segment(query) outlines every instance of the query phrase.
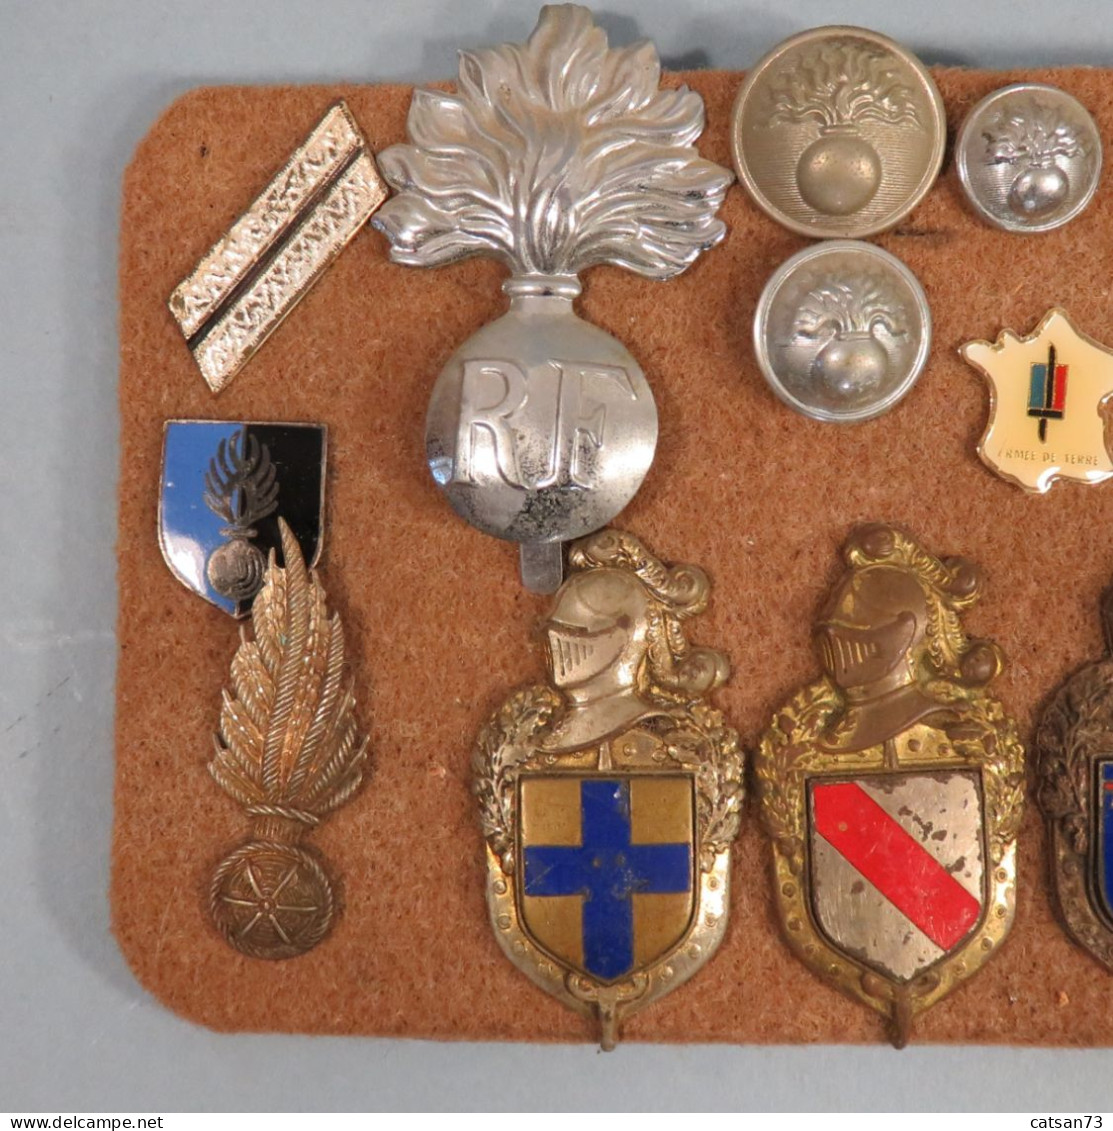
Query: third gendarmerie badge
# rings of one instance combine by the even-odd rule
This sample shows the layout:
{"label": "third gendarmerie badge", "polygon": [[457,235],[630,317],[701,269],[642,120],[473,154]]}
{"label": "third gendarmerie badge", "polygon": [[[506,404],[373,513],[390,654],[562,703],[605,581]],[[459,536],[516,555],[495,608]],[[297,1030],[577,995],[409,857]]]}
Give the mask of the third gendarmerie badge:
{"label": "third gendarmerie badge", "polygon": [[743,763],[736,734],[703,698],[729,674],[725,654],[688,645],[683,625],[706,607],[710,585],[705,573],[692,565],[665,566],[631,535],[607,529],[575,544],[569,556],[571,575],[558,592],[545,626],[549,682],[514,693],[481,730],[475,755],[476,787],[487,846],[489,912],[497,939],[508,957],[540,987],[586,1015],[597,1015],[603,1048],[614,1047],[623,1018],[686,981],[711,957],[724,935],[728,904],[730,848],[738,830]]}
{"label": "third gendarmerie badge", "polygon": [[937,559],[893,527],[874,525],[857,530],[844,549],[848,570],[836,585],[815,627],[825,675],[800,691],[777,712],[762,738],[755,764],[764,822],[773,840],[776,900],[782,927],[792,950],[814,971],[888,1018],[893,1044],[906,1044],[914,1017],[979,969],[998,947],[1014,919],[1015,839],[1023,808],[1024,754],[1014,722],[985,690],[1004,662],[996,645],[967,638],[958,618],[981,594],[981,574],[971,562],[959,558]]}
{"label": "third gendarmerie badge", "polygon": [[1048,822],[1052,859],[1052,875],[1059,912],[1070,936],[1113,971],[1113,589],[1105,590],[1101,610],[1107,656],[1080,669],[1063,684],[1046,708],[1036,733],[1039,777],[1038,800]]}

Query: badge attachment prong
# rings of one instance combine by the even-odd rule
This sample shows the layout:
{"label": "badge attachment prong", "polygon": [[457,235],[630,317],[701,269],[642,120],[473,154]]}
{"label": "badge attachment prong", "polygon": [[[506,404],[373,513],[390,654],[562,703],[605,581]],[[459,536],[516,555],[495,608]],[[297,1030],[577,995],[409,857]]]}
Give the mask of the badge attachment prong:
{"label": "badge attachment prong", "polygon": [[354,697],[347,674],[341,618],[328,613],[325,593],[316,575],[307,569],[297,541],[287,524],[279,520],[285,567],[278,566],[272,549],[263,587],[252,605],[253,639],[242,638],[231,665],[231,688],[223,693],[219,737],[215,738],[209,772],[223,791],[240,804],[253,823],[252,836],[219,863],[210,882],[209,908],[214,924],[230,945],[250,958],[283,959],[303,954],[321,942],[333,923],[336,902],[333,885],[318,856],[300,843],[304,835],[352,797],[362,782],[367,756],[367,740],[356,725]]}
{"label": "badge attachment prong", "polygon": [[216,242],[170,296],[169,307],[206,382],[215,394],[224,389],[351,241],[387,194],[368,146],[346,104],[339,100],[326,113],[303,143],[228,232]]}
{"label": "badge attachment prong", "polygon": [[511,695],[479,734],[474,760],[475,786],[487,849],[487,900],[491,923],[503,953],[537,985],[583,1015],[596,1018],[603,1049],[614,1048],[624,1019],[686,981],[713,955],[725,933],[728,909],[730,848],[738,831],[743,793],[743,760],[737,735],[705,698],[729,673],[725,654],[688,644],[684,624],[705,609],[711,587],[705,573],[692,565],[665,566],[632,535],[606,529],[572,545],[569,577],[558,592],[545,627],[549,680]]}
{"label": "badge attachment prong", "polygon": [[1064,310],[1052,307],[1029,336],[1021,337],[1009,329],[1003,330],[994,343],[979,340],[963,344],[959,354],[986,378],[990,399],[988,420],[977,450],[982,461],[1002,478],[1032,493],[1045,493],[1058,478],[1093,484],[1113,476],[1113,465],[1106,444],[1102,406],[1113,393],[1113,351],[1077,330]]}
{"label": "badge attachment prong", "polygon": [[535,591],[554,592],[562,577],[562,544],[606,525],[636,493],[653,460],[658,428],[656,406],[641,368],[621,343],[573,313],[581,271],[607,262],[653,279],[671,279],[725,236],[725,224],[715,216],[734,175],[699,156],[694,144],[705,125],[702,99],[688,88],[660,89],[660,62],[648,40],[612,50],[586,8],[573,5],[545,6],[528,42],[461,53],[456,93],[417,89],[409,111],[410,144],[396,145],[379,155],[379,168],[396,193],[372,221],[389,238],[394,262],[430,268],[480,254],[501,260],[512,274],[502,287],[510,299],[510,312],[480,330],[451,357],[434,386],[426,423],[426,455],[434,479],[460,517],[490,535],[520,543],[523,582]]}
{"label": "badge attachment prong", "polygon": [[1043,714],[1034,737],[1038,764],[1037,800],[1048,824],[1053,885],[1059,915],[1070,937],[1113,973],[1113,741],[1109,740],[1113,730],[1113,586],[1101,595],[1101,616],[1107,654],[1077,671],[1058,689]]}
{"label": "badge attachment prong", "polygon": [[777,911],[786,940],[797,957],[828,982],[885,1016],[894,1045],[907,1043],[914,1018],[976,972],[997,950],[1009,930],[1015,910],[1016,837],[1024,801],[1024,754],[1015,723],[985,690],[1004,663],[995,644],[966,637],[958,618],[981,594],[980,572],[963,558],[937,559],[895,528],[875,524],[855,532],[845,548],[847,571],[834,588],[817,622],[815,635],[825,674],[785,703],[764,733],[754,761],[763,821],[772,840]]}

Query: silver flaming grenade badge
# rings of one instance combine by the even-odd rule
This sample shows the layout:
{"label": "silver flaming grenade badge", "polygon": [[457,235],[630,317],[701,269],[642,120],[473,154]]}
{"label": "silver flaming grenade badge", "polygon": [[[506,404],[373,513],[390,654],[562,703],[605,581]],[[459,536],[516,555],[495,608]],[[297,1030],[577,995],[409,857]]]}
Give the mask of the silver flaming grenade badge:
{"label": "silver flaming grenade badge", "polygon": [[694,145],[704,126],[703,99],[685,87],[661,90],[658,53],[648,40],[612,50],[587,9],[573,5],[545,6],[528,42],[461,53],[456,93],[417,89],[407,119],[411,143],[395,145],[379,155],[380,170],[397,193],[372,221],[390,240],[393,261],[412,266],[438,266],[476,255],[493,255],[509,267],[510,312],[483,328],[454,353],[436,381],[427,416],[426,447],[431,472],[456,512],[485,533],[520,543],[523,582],[538,592],[554,592],[562,579],[562,543],[601,528],[631,500],[651,465],[657,438],[657,411],[643,372],[623,344],[573,313],[580,271],[607,262],[662,281],[678,274],[725,236],[725,224],[715,217],[733,174],[699,156]]}
{"label": "silver flaming grenade badge", "polygon": [[602,1048],[614,1048],[624,1019],[684,983],[713,956],[725,933],[729,903],[730,848],[738,831],[743,794],[743,758],[736,733],[707,699],[730,671],[726,654],[688,642],[687,624],[706,609],[711,587],[707,575],[695,565],[665,565],[634,536],[608,529],[581,540],[569,551],[570,577],[560,588],[545,625],[549,680],[513,693],[483,727],[475,750],[475,784],[487,849],[487,896],[491,921],[501,949],[534,983],[569,1007],[597,1020]]}

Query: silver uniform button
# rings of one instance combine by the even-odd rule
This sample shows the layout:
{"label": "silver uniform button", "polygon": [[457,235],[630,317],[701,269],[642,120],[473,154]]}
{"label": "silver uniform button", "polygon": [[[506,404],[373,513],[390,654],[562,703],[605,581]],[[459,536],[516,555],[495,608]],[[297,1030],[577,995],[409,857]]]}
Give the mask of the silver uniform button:
{"label": "silver uniform button", "polygon": [[943,158],[946,134],[944,108],[934,81],[917,58],[889,38],[862,28],[835,26],[810,30],[790,38],[772,50],[751,70],[736,99],[730,131],[734,161],[738,176],[761,208],[794,232],[818,238],[858,238],[891,229],[921,201],[937,177]]}
{"label": "silver uniform button", "polygon": [[1084,210],[1096,190],[1102,162],[1101,140],[1095,122],[1079,101],[1060,89],[1043,84],[1026,83],[1007,86],[990,94],[975,106],[964,122],[956,142],[956,165],[965,193],[978,214],[992,225],[1013,232],[1044,232],[1065,224]]}
{"label": "silver uniform button", "polygon": [[780,400],[815,420],[850,423],[871,419],[889,410],[908,393],[926,363],[931,341],[931,317],[924,291],[914,274],[896,257],[871,244],[855,241],[828,241],[804,249],[782,264],[766,284],[758,303],[754,324],[755,352],[764,377]]}

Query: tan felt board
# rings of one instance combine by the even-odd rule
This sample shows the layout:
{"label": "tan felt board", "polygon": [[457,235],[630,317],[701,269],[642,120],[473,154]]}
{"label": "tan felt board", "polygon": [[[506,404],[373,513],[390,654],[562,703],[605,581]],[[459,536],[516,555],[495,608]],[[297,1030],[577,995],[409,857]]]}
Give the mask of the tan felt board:
{"label": "tan felt board", "polygon": [[[593,1028],[528,982],[500,953],[486,918],[483,853],[468,776],[472,741],[482,721],[510,690],[543,673],[533,631],[547,604],[519,587],[516,548],[476,533],[451,513],[423,464],[423,415],[436,374],[456,346],[505,309],[501,266],[480,259],[432,271],[391,265],[383,237],[368,227],[223,394],[211,396],[165,306],[170,291],[267,182],[335,98],[344,96],[375,152],[403,138],[410,89],[396,86],[199,89],[172,105],[140,145],[125,178],[121,241],[120,643],[112,903],[114,932],[138,979],[175,1012],[218,1029],[524,1040],[593,1040]],[[1047,236],[1013,237],[984,226],[967,210],[952,165],[906,223],[878,240],[921,277],[936,321],[932,358],[912,394],[890,415],[851,428],[813,422],[780,405],[763,383],[751,351],[751,319],[764,280],[805,241],[777,226],[735,185],[725,203],[728,240],[667,285],[605,267],[588,272],[580,312],[622,340],[643,365],[659,404],[661,430],[655,467],[620,521],[667,559],[701,563],[715,580],[712,604],[692,635],[731,654],[735,674],[716,699],[751,746],[773,708],[818,670],[808,632],[848,529],[865,520],[900,523],[938,554],[967,554],[988,571],[986,598],[967,618],[969,631],[998,640],[1011,662],[997,689],[1028,737],[1041,704],[1067,673],[1102,650],[1095,605],[1113,570],[1113,487],[1061,483],[1033,498],[993,476],[974,454],[988,408],[984,381],[957,356],[960,343],[1010,327],[1026,333],[1053,303],[1066,308],[1082,331],[1113,344],[1113,188],[1108,177],[1083,217]],[[363,791],[311,837],[342,884],[342,910],[332,935],[311,954],[279,964],[239,957],[210,928],[202,899],[212,867],[246,832],[246,821],[205,770],[237,630],[233,621],[182,588],[162,563],[155,531],[163,421],[170,417],[318,421],[330,426],[326,539],[320,575],[348,630],[361,717],[370,733],[374,770]],[[642,1041],[873,1042],[884,1039],[878,1017],[817,980],[781,943],[771,909],[770,856],[751,803],[735,853],[730,925],[720,951],[690,983],[631,1020],[624,1037]],[[1113,1044],[1113,978],[1065,937],[1052,915],[1042,822],[1031,807],[1021,830],[1019,907],[1012,935],[985,969],[917,1022],[913,1040],[1075,1045]],[[1092,110],[1113,152],[1113,73],[1084,69],[1014,74],[938,70],[952,133],[977,98],[1019,77],[1054,82]],[[682,74],[708,104],[702,153],[729,166],[728,124],[739,73]]]}

